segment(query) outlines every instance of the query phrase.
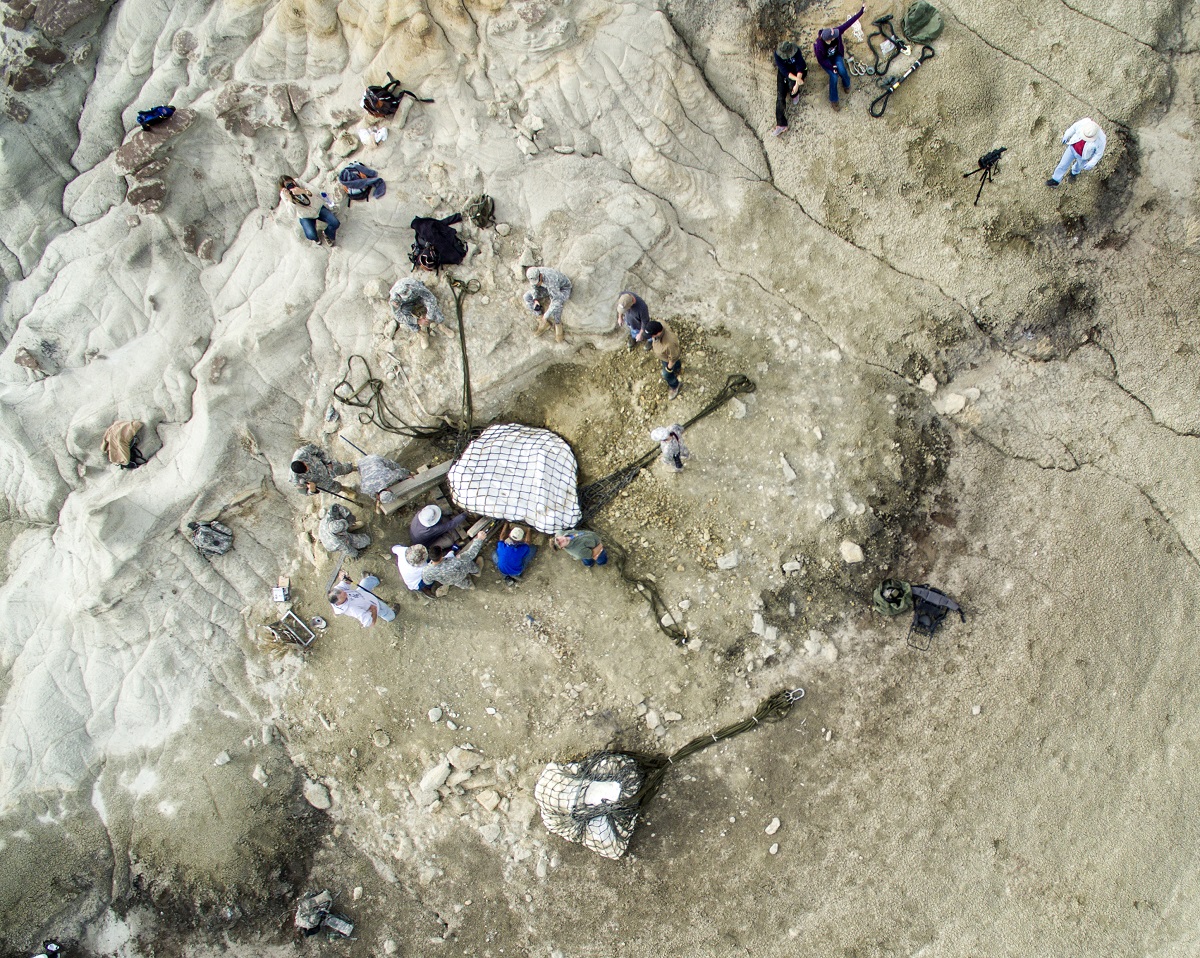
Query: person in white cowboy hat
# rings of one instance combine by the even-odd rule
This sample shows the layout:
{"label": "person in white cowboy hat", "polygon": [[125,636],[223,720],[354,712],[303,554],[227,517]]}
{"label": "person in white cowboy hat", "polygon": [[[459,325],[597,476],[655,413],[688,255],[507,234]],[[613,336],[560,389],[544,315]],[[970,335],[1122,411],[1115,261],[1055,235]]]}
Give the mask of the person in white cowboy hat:
{"label": "person in white cowboy hat", "polygon": [[441,508],[435,504],[430,504],[419,510],[410,524],[411,544],[428,546],[439,545],[443,548],[449,548],[455,541],[454,530],[467,521],[468,515],[462,514],[452,517],[444,517]]}
{"label": "person in white cowboy hat", "polygon": [[1055,188],[1059,186],[1064,175],[1068,175],[1073,181],[1081,171],[1093,169],[1100,161],[1105,151],[1106,138],[1104,133],[1092,119],[1086,117],[1079,120],[1064,133],[1062,141],[1066,148],[1059,163],[1046,183],[1048,187]]}

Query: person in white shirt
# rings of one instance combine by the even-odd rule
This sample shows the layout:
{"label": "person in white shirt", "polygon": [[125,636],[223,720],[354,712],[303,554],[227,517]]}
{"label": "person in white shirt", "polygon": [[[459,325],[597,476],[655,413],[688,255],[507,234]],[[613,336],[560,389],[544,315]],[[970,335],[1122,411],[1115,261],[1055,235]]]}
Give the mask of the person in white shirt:
{"label": "person in white shirt", "polygon": [[1058,165],[1045,184],[1052,188],[1058,187],[1065,174],[1073,181],[1081,172],[1092,169],[1100,162],[1105,150],[1106,138],[1104,133],[1092,119],[1086,117],[1079,120],[1064,133],[1062,141],[1066,148]]}
{"label": "person in white shirt", "polygon": [[370,590],[379,585],[380,579],[368,572],[364,572],[362,580],[355,587],[350,577],[343,573],[338,584],[329,592],[328,599],[336,615],[348,615],[358,620],[364,628],[369,628],[381,619],[388,622],[395,620],[395,612],[375,595]]}

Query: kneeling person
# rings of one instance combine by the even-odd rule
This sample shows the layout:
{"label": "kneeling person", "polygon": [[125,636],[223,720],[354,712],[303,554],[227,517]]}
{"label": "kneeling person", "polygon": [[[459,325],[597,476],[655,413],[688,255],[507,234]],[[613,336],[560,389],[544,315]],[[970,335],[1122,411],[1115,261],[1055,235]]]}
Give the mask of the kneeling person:
{"label": "kneeling person", "polygon": [[492,558],[498,570],[509,584],[514,584],[517,577],[522,575],[537,549],[525,542],[525,531],[520,525],[510,525],[506,523],[501,532],[501,538],[493,551]]}

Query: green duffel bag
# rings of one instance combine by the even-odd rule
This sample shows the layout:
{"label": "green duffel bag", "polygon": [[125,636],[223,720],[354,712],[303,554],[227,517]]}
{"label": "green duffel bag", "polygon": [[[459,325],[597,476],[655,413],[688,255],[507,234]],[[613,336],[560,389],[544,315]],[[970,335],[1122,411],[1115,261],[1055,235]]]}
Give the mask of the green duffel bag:
{"label": "green duffel bag", "polygon": [[929,43],[938,37],[943,29],[944,23],[942,16],[932,5],[924,0],[916,0],[908,8],[903,18],[903,30],[907,38],[914,43]]}

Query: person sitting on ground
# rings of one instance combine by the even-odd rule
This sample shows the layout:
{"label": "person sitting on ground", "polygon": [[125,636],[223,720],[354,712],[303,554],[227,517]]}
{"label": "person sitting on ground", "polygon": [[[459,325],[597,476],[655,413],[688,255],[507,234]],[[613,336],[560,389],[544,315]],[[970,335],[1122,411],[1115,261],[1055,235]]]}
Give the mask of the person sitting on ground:
{"label": "person sitting on ground", "polygon": [[356,532],[361,527],[349,509],[340,504],[333,504],[328,510],[318,526],[318,538],[323,546],[331,553],[342,552],[352,559],[358,558],[363,550],[370,545],[371,537],[364,533]]}
{"label": "person sitting on ground", "polygon": [[319,492],[342,492],[342,486],[334,479],[354,471],[353,465],[335,460],[314,444],[307,444],[294,452],[290,468],[293,482],[298,489],[308,496]]}
{"label": "person sitting on ground", "polygon": [[407,588],[411,591],[418,591],[424,594],[432,594],[433,586],[423,581],[423,574],[429,563],[429,553],[425,546],[419,545],[405,546],[397,543],[391,550],[396,557],[398,571]]}
{"label": "person sitting on ground", "polygon": [[683,468],[683,460],[690,458],[690,452],[683,443],[684,427],[679,424],[674,424],[668,427],[659,427],[653,430],[650,435],[651,439],[660,443],[661,460],[671,466],[676,473],[681,472]]}
{"label": "person sitting on ground", "polygon": [[358,620],[364,628],[372,627],[378,620],[391,621],[395,619],[395,612],[370,591],[379,585],[379,579],[371,573],[364,571],[362,580],[355,587],[352,580],[344,571],[341,575],[339,581],[328,594],[328,599],[336,615],[348,615]]}
{"label": "person sitting on ground", "polygon": [[778,137],[788,130],[788,122],[786,114],[786,101],[790,97],[794,105],[799,99],[799,88],[804,84],[807,73],[807,65],[799,46],[791,40],[785,40],[779,44],[772,58],[776,69],[777,90],[776,113],[776,125],[771,134]]}
{"label": "person sitting on ground", "polygon": [[456,540],[454,531],[468,520],[467,513],[444,518],[441,508],[435,504],[428,504],[416,514],[410,524],[410,536],[413,543],[427,546],[438,545],[445,549],[450,548]]}
{"label": "person sitting on ground", "polygon": [[651,349],[649,339],[643,334],[644,327],[651,321],[647,305],[639,296],[629,291],[620,293],[617,303],[617,320],[618,328],[625,328],[630,336],[629,349],[633,350],[639,342],[645,342],[645,349]]}
{"label": "person sitting on ground", "polygon": [[840,108],[838,93],[838,81],[840,76],[844,92],[849,93],[851,89],[849,72],[845,62],[844,32],[862,17],[865,11],[865,5],[854,15],[838,27],[821,29],[813,46],[815,55],[818,63],[829,76],[829,98],[834,111]]}
{"label": "person sitting on ground", "polygon": [[525,531],[522,526],[506,524],[501,528],[500,539],[492,553],[492,557],[497,569],[504,577],[508,584],[515,584],[516,579],[522,575],[536,551],[535,547],[525,542]]}
{"label": "person sitting on ground", "polygon": [[678,339],[674,333],[665,323],[651,321],[644,327],[644,333],[651,344],[654,354],[660,360],[662,377],[668,387],[668,399],[673,400],[679,395],[681,388],[679,376],[681,369],[681,351]]}
{"label": "person sitting on ground", "polygon": [[389,304],[398,328],[402,326],[419,334],[422,348],[428,348],[430,343],[429,337],[434,325],[442,325],[445,321],[445,317],[434,294],[418,279],[407,277],[399,280],[391,289],[389,295]]}
{"label": "person sitting on ground", "polygon": [[285,175],[280,177],[279,184],[282,209],[289,209],[297,215],[306,238],[320,245],[321,241],[316,224],[318,220],[325,224],[324,239],[330,247],[335,247],[336,233],[341,224],[323,197],[316,193],[309,187],[289,176]]}
{"label": "person sitting on ground", "polygon": [[1062,141],[1066,148],[1059,163],[1045,184],[1052,188],[1058,187],[1065,174],[1072,182],[1081,172],[1093,169],[1103,157],[1106,145],[1106,136],[1099,126],[1091,119],[1086,117],[1079,120],[1064,133]]}
{"label": "person sitting on ground", "polygon": [[357,469],[360,478],[358,490],[375,501],[377,507],[396,498],[387,488],[411,476],[412,472],[392,460],[369,453],[358,460]]}
{"label": "person sitting on ground", "polygon": [[422,571],[422,578],[427,583],[438,586],[435,594],[440,595],[445,593],[447,587],[451,585],[464,589],[475,589],[472,577],[479,575],[482,570],[482,561],[478,556],[487,537],[487,531],[480,531],[466,548],[456,552],[446,550],[438,546],[429,547],[429,565]]}
{"label": "person sitting on ground", "polygon": [[523,294],[523,302],[528,310],[540,317],[533,335],[538,336],[553,324],[555,332],[555,341],[560,343],[564,341],[564,333],[562,325],[562,311],[572,292],[572,284],[569,278],[560,271],[545,267],[529,267],[525,273],[531,288]]}
{"label": "person sitting on ground", "polygon": [[608,563],[608,555],[598,534],[591,530],[573,529],[556,534],[552,540],[554,549],[565,551],[568,555],[582,563],[585,567],[602,566]]}

